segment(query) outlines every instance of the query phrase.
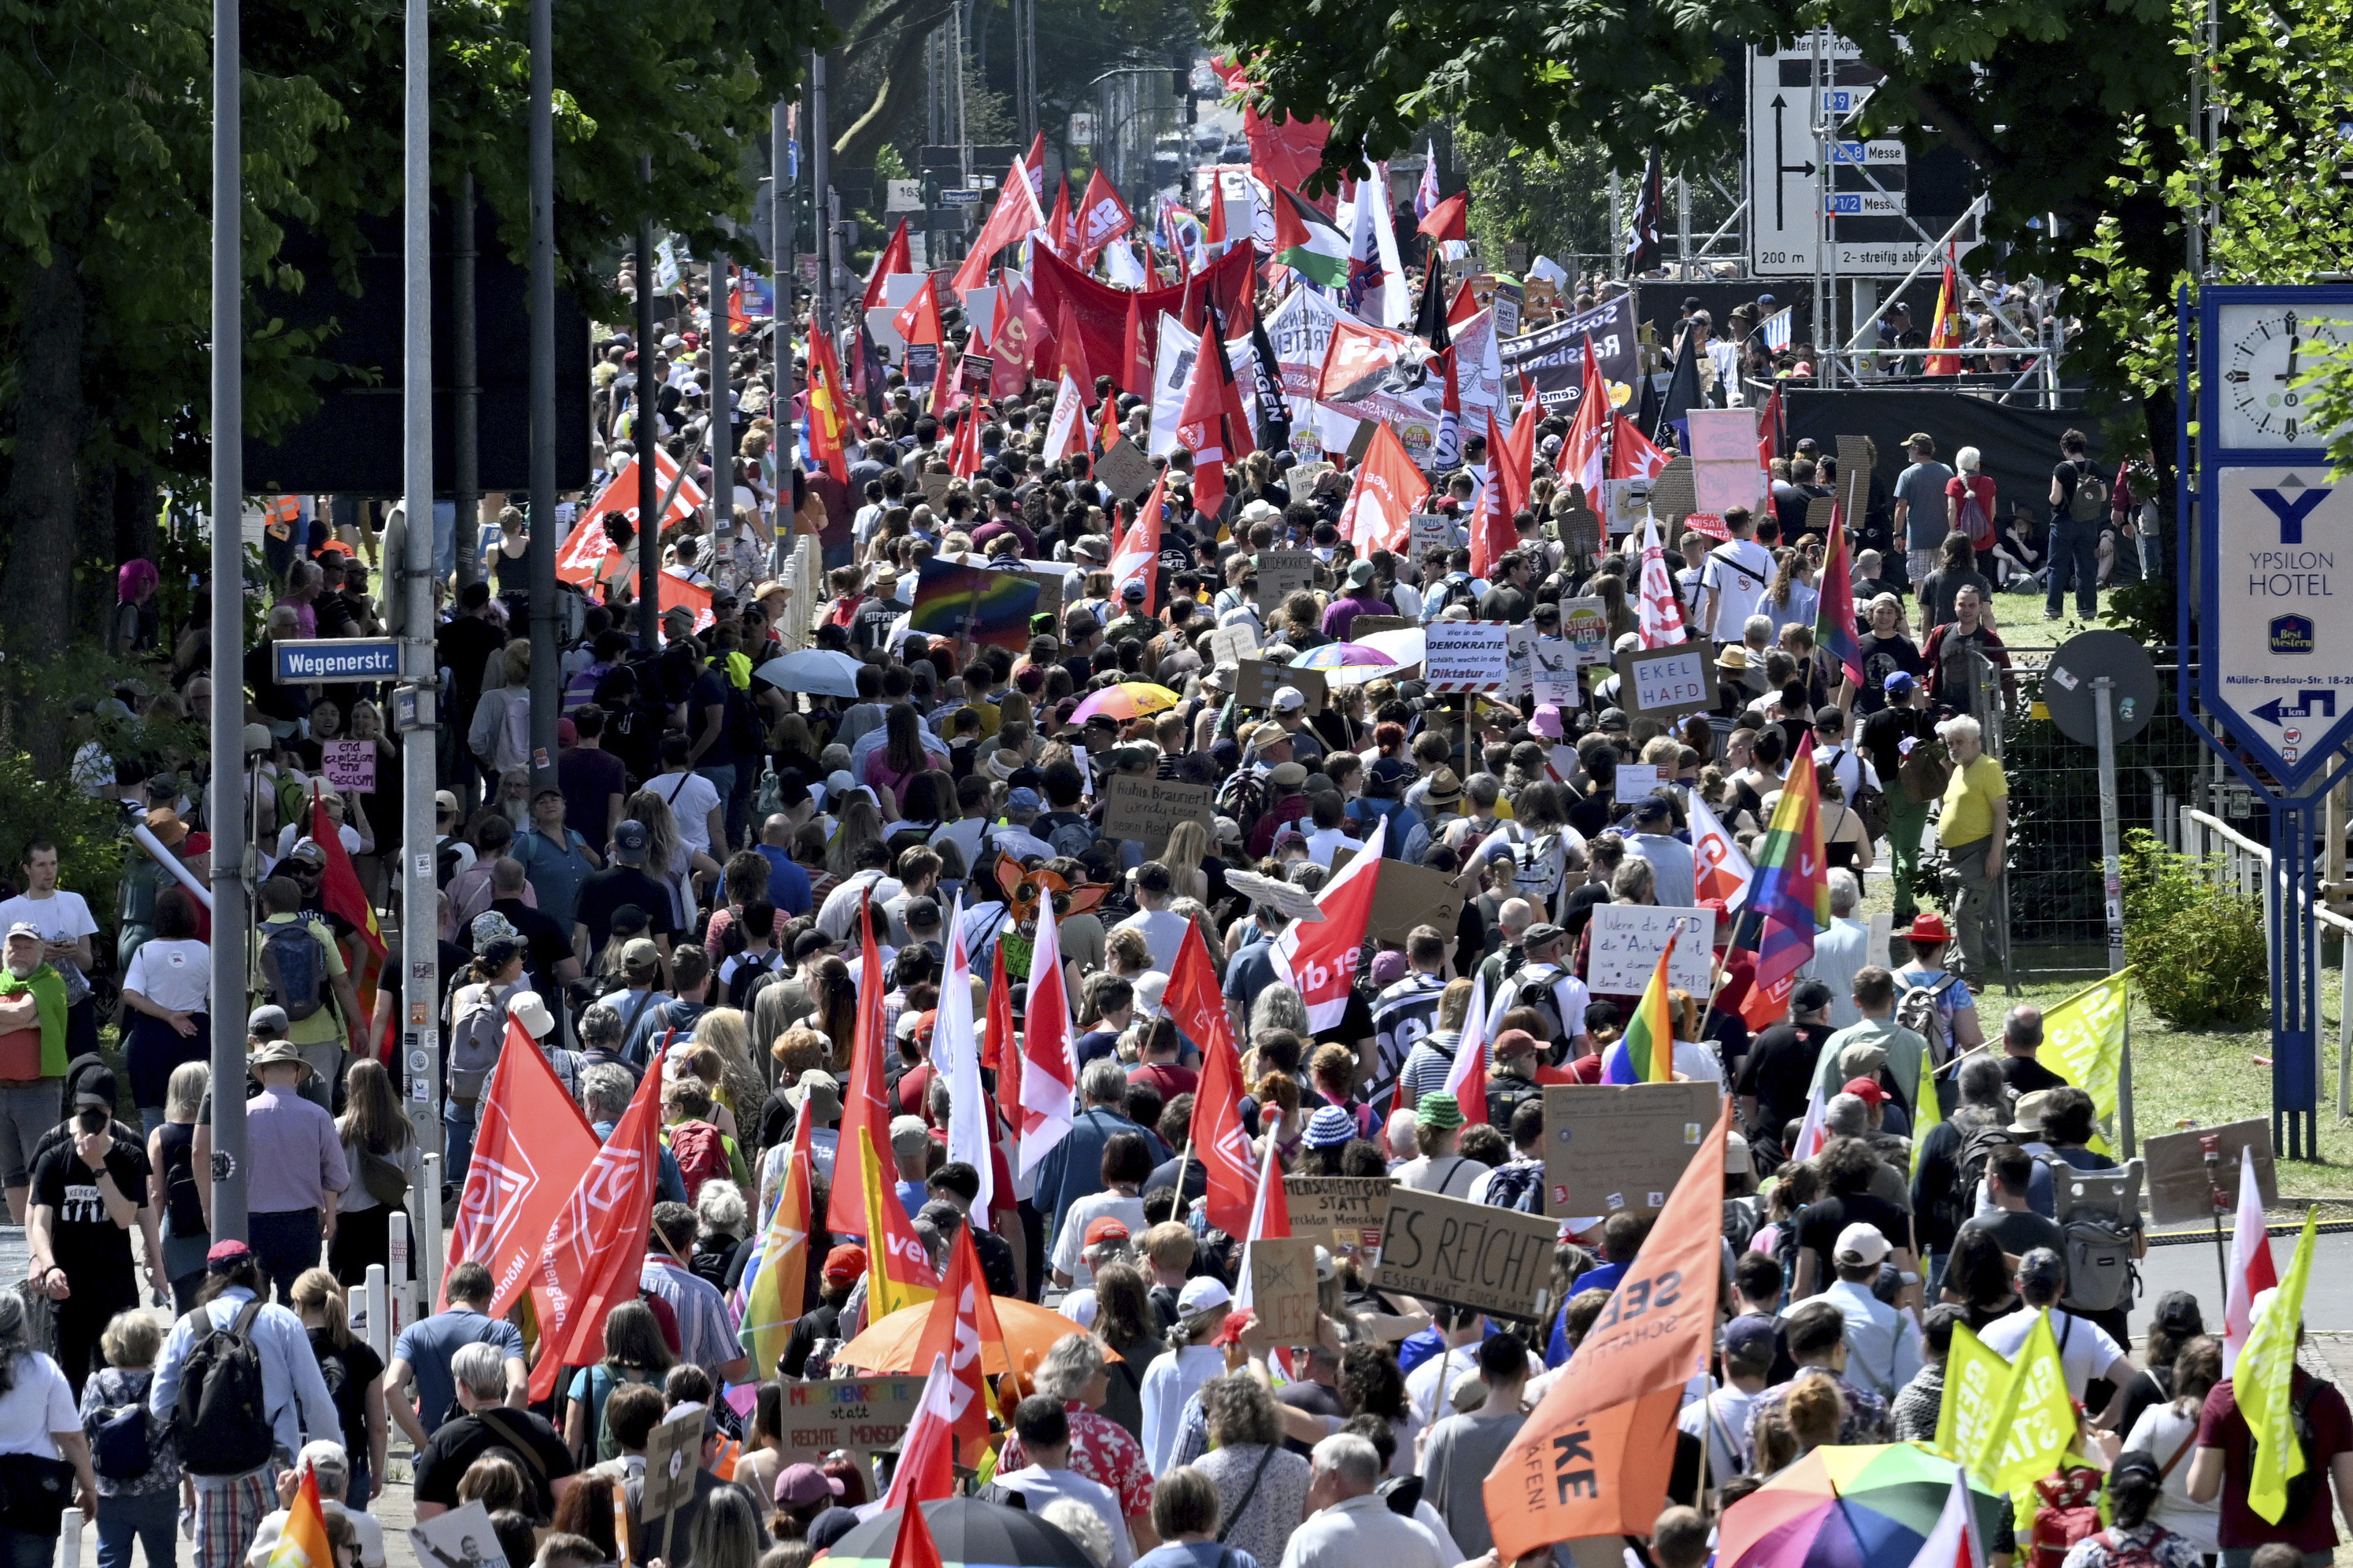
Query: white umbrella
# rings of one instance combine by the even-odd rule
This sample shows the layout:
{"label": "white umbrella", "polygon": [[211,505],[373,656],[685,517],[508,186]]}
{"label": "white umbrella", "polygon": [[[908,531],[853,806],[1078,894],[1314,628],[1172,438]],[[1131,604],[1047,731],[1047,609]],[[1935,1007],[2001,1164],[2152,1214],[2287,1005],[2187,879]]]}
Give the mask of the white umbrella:
{"label": "white umbrella", "polygon": [[858,694],[856,677],[860,662],[847,655],[825,649],[801,649],[772,659],[756,668],[755,675],[778,689],[854,699]]}

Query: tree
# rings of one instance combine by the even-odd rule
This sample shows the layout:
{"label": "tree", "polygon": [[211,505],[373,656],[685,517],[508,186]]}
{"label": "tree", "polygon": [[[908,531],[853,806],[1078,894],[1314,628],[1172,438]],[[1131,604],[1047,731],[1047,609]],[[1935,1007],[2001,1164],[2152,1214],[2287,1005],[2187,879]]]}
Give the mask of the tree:
{"label": "tree", "polygon": [[[10,521],[0,574],[16,652],[37,660],[57,656],[111,604],[111,564],[151,540],[156,484],[206,474],[208,416],[211,10],[202,0],[11,0],[12,47],[0,60],[0,327],[13,374],[0,379],[0,428],[10,434],[5,486]],[[749,217],[742,153],[765,137],[769,104],[795,89],[797,52],[831,36],[816,0],[755,5],[748,0],[567,0],[555,10],[557,235],[561,284],[593,304],[616,304],[594,266],[645,215],[707,252],[723,247],[720,219]],[[359,220],[397,211],[400,195],[403,6],[396,0],[351,0],[332,7],[248,0],[244,9],[245,279],[290,289],[303,283],[275,259],[285,226],[298,222],[321,234],[342,260],[357,255]],[[435,184],[448,194],[470,170],[517,259],[528,256],[528,0],[440,1],[433,11]],[[309,411],[328,344],[263,318],[248,295],[244,372],[248,430],[274,435]]]}

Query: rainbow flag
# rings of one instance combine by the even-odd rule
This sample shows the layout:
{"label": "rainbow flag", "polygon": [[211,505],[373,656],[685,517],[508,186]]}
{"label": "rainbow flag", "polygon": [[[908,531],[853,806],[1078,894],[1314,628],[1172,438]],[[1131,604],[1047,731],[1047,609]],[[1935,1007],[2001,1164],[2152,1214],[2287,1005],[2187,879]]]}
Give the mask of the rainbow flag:
{"label": "rainbow flag", "polygon": [[1671,931],[1662,953],[1621,1038],[1609,1047],[1605,1056],[1602,1081],[1607,1084],[1664,1083],[1672,1079],[1674,1037],[1673,1016],[1670,999],[1669,967],[1680,931]]}
{"label": "rainbow flag", "polygon": [[1831,540],[1818,595],[1818,620],[1814,629],[1817,645],[1835,654],[1848,679],[1860,688],[1864,679],[1857,634],[1850,552],[1841,508],[1834,501],[1830,526]]}
{"label": "rainbow flag", "polygon": [[1040,593],[1038,583],[1018,574],[997,572],[928,558],[919,563],[918,584],[909,623],[910,630],[1018,650],[1026,649],[1030,636],[1029,620],[1037,609]]}
{"label": "rainbow flag", "polygon": [[1750,889],[1747,919],[1743,920],[1736,943],[1757,953],[1754,989],[1761,993],[1793,976],[1813,956],[1816,932],[1831,926],[1831,913],[1821,835],[1818,780],[1810,753],[1801,750],[1793,761],[1770,824],[1755,858],[1756,879]]}
{"label": "rainbow flag", "polygon": [[778,1363],[805,1302],[813,1186],[813,1118],[799,1117],[779,1189],[754,1258],[740,1283],[735,1303],[740,1326],[739,1339],[759,1378],[768,1375]]}
{"label": "rainbow flag", "polygon": [[325,1530],[321,1495],[316,1472],[305,1468],[296,1496],[268,1561],[268,1568],[334,1568],[335,1558]]}

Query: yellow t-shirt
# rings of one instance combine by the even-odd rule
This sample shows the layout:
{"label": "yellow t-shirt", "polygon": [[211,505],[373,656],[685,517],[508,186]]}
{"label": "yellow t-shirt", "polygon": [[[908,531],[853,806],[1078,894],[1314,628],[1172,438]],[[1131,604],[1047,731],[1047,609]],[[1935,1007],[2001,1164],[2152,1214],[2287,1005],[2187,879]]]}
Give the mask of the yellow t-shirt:
{"label": "yellow t-shirt", "polygon": [[[342,1042],[345,1036],[337,1004],[329,985],[332,979],[344,975],[348,970],[329,926],[316,920],[308,922],[311,933],[325,949],[326,967],[322,982],[322,1005],[307,1018],[290,1021],[288,1038],[297,1046]],[[258,1007],[267,1000],[266,988],[259,982],[259,943],[258,939],[255,947],[255,987],[250,1005]],[[262,923],[269,925],[290,923],[301,917],[294,914],[271,915]]]}
{"label": "yellow t-shirt", "polygon": [[1954,769],[1943,798],[1943,811],[1938,823],[1938,841],[1947,847],[1974,843],[1990,837],[1994,827],[1994,806],[2007,798],[2006,777],[1999,761],[1982,754],[1968,764]]}

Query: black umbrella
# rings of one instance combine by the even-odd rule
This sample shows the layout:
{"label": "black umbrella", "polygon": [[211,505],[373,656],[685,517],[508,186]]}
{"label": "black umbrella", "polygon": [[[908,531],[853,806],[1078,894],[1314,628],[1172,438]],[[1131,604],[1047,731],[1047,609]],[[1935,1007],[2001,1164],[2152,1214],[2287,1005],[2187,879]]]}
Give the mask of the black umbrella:
{"label": "black umbrella", "polygon": [[[963,1496],[923,1501],[924,1517],[946,1568],[1098,1568],[1093,1558],[1063,1531],[1022,1510]],[[828,1568],[889,1568],[901,1523],[902,1510],[893,1509],[878,1512],[840,1537],[827,1557]]]}

